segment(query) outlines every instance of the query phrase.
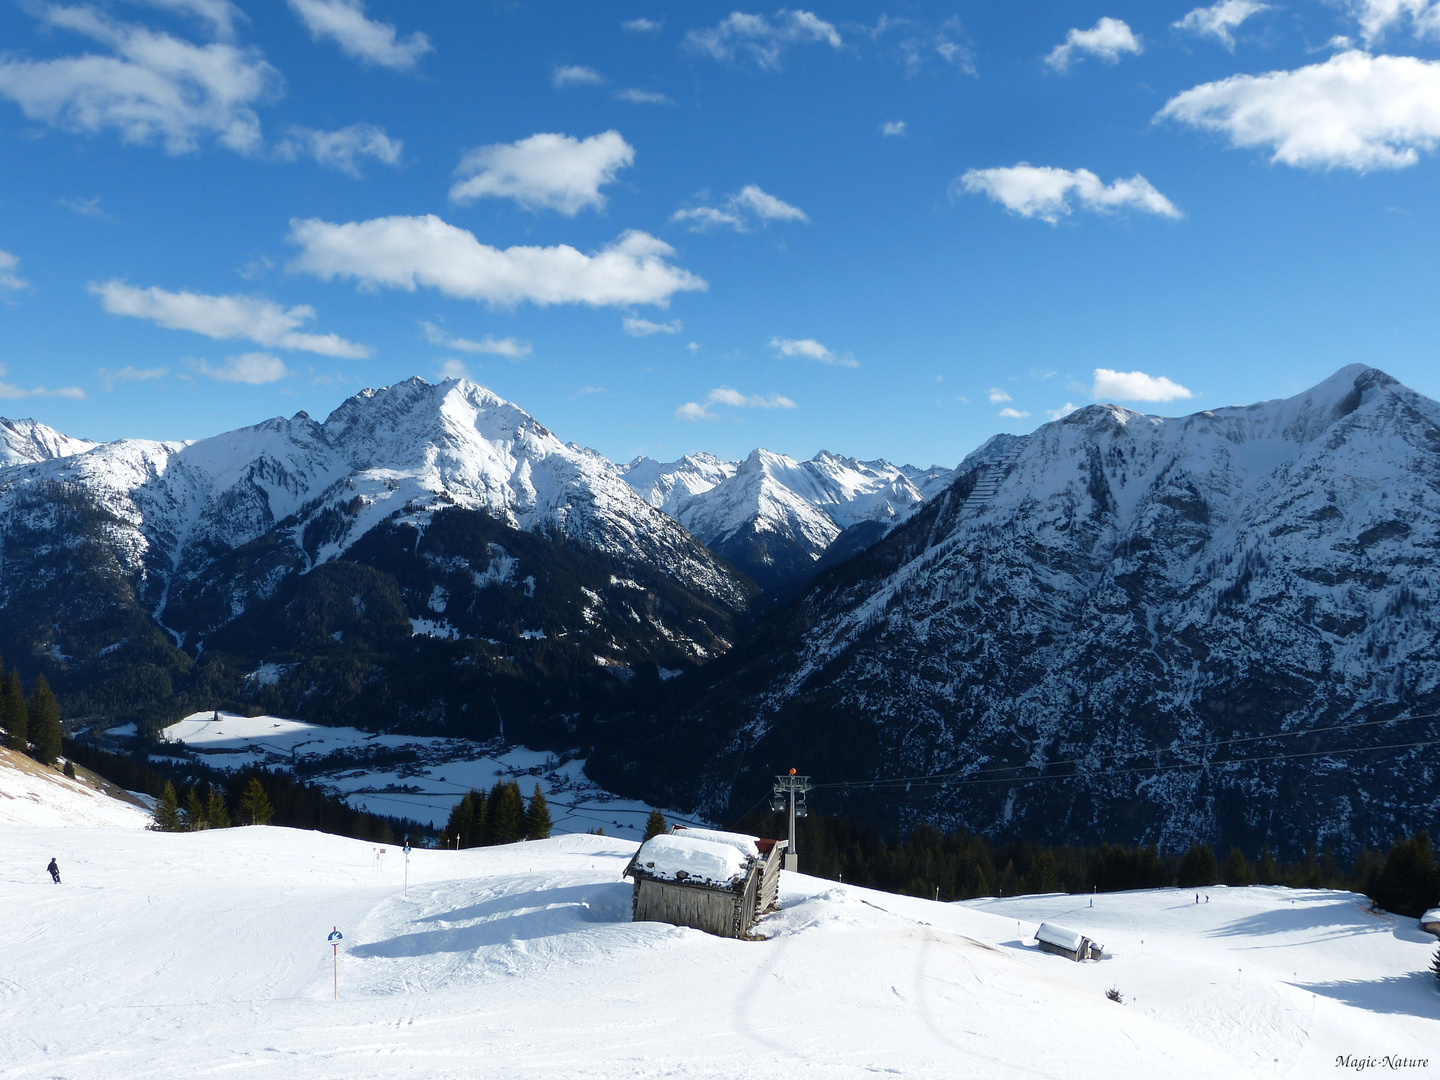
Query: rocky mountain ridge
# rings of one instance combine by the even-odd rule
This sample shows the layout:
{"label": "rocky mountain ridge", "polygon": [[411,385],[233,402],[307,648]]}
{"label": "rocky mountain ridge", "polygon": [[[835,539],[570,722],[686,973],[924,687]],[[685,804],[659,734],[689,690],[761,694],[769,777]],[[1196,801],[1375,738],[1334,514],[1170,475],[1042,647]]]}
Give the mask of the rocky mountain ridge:
{"label": "rocky mountain ridge", "polygon": [[607,783],[672,781],[704,813],[738,812],[767,787],[769,774],[792,763],[828,781],[849,781],[832,805],[898,824],[923,820],[1079,843],[1150,840],[1172,849],[1200,838],[1288,848],[1360,839],[1383,846],[1397,831],[1428,826],[1440,810],[1440,780],[1428,742],[1439,738],[1440,666],[1440,406],[1375,369],[1356,365],[1289,399],[1165,419],[1109,405],[1091,405],[963,466],[955,484],[862,555],[829,571],[722,662],[701,674],[609,759]]}

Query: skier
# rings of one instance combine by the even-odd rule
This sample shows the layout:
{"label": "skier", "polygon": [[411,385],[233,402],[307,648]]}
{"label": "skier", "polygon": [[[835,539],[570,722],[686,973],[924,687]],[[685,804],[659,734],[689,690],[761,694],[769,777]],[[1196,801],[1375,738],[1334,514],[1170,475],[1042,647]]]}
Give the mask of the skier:
{"label": "skier", "polygon": [[53,856],[46,869],[50,874],[55,884],[61,884],[60,874],[56,860]]}

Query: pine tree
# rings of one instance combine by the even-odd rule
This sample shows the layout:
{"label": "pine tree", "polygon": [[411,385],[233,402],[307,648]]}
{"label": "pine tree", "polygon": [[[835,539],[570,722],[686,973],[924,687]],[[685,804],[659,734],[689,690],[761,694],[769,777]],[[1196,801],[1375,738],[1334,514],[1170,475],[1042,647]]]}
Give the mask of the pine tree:
{"label": "pine tree", "polygon": [[73,762],[67,759],[64,766],[63,771],[65,776],[72,779],[76,778],[76,769]]}
{"label": "pine tree", "polygon": [[23,752],[28,749],[28,712],[18,671],[11,671],[0,686],[0,726],[4,727],[6,734],[6,745],[13,749]]}
{"label": "pine tree", "polygon": [[478,846],[483,838],[483,825],[485,817],[485,797],[482,793],[472,790],[467,792],[452,810],[442,836],[442,846],[449,848],[467,848]]}
{"label": "pine tree", "polygon": [[533,840],[545,839],[550,837],[553,825],[546,801],[537,781],[526,812],[525,821],[525,831],[526,839]]}
{"label": "pine tree", "polygon": [[1219,868],[1213,848],[1208,845],[1193,844],[1184,855],[1177,872],[1177,885],[1182,888],[1191,888],[1216,884],[1220,878]]}
{"label": "pine tree", "polygon": [[1222,878],[1223,883],[1229,886],[1244,886],[1250,884],[1252,876],[1250,865],[1242,851],[1232,846],[1228,854]]}
{"label": "pine tree", "polygon": [[167,780],[154,810],[154,819],[150,828],[157,831],[172,832],[182,831],[182,824],[178,804],[177,794],[173,784]]}
{"label": "pine tree", "polygon": [[1432,960],[1431,970],[1438,980],[1440,980],[1440,946],[1437,946],[1436,952]]}
{"label": "pine tree", "polygon": [[488,814],[489,833],[493,844],[508,844],[524,839],[525,821],[525,804],[517,783],[512,781],[504,784],[498,783],[492,791]]}
{"label": "pine tree", "polygon": [[184,798],[183,817],[184,828],[189,831],[199,831],[207,829],[209,825],[205,806],[202,802],[195,788],[191,786],[186,789]]}
{"label": "pine tree", "polygon": [[207,798],[205,815],[209,827],[216,829],[231,827],[231,818],[223,795],[218,788],[211,787]]}
{"label": "pine tree", "polygon": [[252,825],[267,825],[274,813],[271,803],[258,777],[252,777],[243,794],[238,805],[240,821]]}
{"label": "pine tree", "polygon": [[1269,846],[1266,845],[1255,865],[1255,879],[1258,884],[1279,884],[1280,872]]}
{"label": "pine tree", "polygon": [[1440,870],[1436,864],[1428,832],[1423,830],[1412,837],[1398,839],[1391,847],[1377,881],[1372,898],[1379,906],[1393,913],[1415,917],[1434,904],[1437,894],[1440,890]]}
{"label": "pine tree", "polygon": [[61,717],[59,704],[44,676],[40,674],[33,685],[27,708],[30,724],[30,740],[34,747],[32,754],[36,760],[45,765],[53,765],[62,752]]}
{"label": "pine tree", "polygon": [[665,834],[668,829],[668,825],[662,812],[658,809],[652,809],[647,820],[643,839],[648,840],[655,836]]}

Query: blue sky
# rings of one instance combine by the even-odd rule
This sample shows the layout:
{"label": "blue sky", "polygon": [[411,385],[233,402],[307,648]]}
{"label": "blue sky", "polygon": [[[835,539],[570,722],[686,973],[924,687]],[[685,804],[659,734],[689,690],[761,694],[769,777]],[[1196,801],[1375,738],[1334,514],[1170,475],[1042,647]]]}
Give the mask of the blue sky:
{"label": "blue sky", "polygon": [[1424,393],[1440,397],[1437,146],[1440,142],[1440,0],[1221,0],[1217,3],[831,4],[806,8],[329,0],[128,0],[0,3],[0,415],[32,416],[78,437],[193,438],[302,409],[320,417],[361,387],[464,371],[569,438],[619,459],[706,449],[733,458],[758,445],[805,458],[819,450],[949,465],[997,430],[1025,432],[1066,408],[1101,399],[1170,414],[1291,394],[1356,361],[1378,365]]}

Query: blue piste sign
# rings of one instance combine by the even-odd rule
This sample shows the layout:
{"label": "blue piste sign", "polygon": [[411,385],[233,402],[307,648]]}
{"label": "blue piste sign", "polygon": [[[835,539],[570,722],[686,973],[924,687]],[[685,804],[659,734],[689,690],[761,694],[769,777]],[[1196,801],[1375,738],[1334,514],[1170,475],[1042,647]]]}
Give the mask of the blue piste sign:
{"label": "blue piste sign", "polygon": [[327,936],[327,943],[335,945],[344,937],[337,927]]}

